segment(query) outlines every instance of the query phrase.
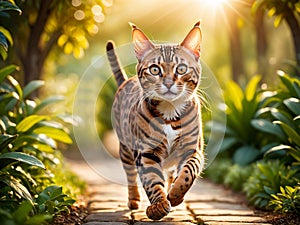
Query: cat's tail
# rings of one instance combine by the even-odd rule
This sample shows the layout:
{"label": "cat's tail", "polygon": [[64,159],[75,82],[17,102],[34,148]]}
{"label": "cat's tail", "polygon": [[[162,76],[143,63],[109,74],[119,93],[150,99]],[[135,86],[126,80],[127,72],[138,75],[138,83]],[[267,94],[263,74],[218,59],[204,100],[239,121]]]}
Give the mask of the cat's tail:
{"label": "cat's tail", "polygon": [[118,86],[122,86],[121,85],[124,81],[128,79],[126,74],[125,73],[122,69],[119,62],[118,57],[116,54],[114,44],[112,41],[108,41],[106,47],[106,51],[111,68],[116,80]]}

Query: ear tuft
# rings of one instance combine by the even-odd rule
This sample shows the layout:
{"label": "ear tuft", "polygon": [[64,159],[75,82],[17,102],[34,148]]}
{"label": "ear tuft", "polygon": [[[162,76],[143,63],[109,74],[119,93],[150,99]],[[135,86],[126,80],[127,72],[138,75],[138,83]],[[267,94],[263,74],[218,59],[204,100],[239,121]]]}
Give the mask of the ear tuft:
{"label": "ear tuft", "polygon": [[145,54],[155,48],[153,44],[143,32],[135,25],[131,23],[129,23],[132,28],[132,37],[136,56],[139,62],[141,62]]}
{"label": "ear tuft", "polygon": [[137,29],[137,27],[134,23],[128,22],[132,29],[132,30]]}
{"label": "ear tuft", "polygon": [[191,52],[192,52],[195,57],[196,60],[198,60],[200,56],[200,48],[202,40],[202,35],[200,25],[200,21],[198,21],[190,31],[180,45],[184,47],[190,51]]}

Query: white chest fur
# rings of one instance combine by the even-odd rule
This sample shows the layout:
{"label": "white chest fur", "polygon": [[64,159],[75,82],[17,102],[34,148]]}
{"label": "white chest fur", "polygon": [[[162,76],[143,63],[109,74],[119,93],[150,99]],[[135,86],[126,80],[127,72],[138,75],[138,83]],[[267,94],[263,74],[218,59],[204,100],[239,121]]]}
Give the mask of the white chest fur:
{"label": "white chest fur", "polygon": [[165,134],[166,134],[167,142],[167,149],[169,153],[171,149],[174,142],[174,141],[178,135],[179,133],[179,131],[178,130],[174,130],[170,124],[166,125],[163,125],[163,129]]}

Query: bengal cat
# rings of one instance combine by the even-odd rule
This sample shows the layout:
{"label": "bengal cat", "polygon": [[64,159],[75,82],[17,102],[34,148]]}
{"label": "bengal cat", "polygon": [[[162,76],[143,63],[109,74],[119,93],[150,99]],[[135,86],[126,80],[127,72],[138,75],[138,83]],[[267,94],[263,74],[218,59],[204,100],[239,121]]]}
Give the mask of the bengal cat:
{"label": "bengal cat", "polygon": [[[120,157],[127,176],[129,197],[128,208],[135,209],[139,208],[140,195],[138,190],[137,175],[139,175],[142,184],[150,201],[151,205],[147,207],[146,214],[150,219],[159,220],[168,214],[173,206],[179,205],[184,199],[185,194],[202,171],[204,164],[203,144],[201,114],[201,104],[196,92],[200,82],[201,72],[201,67],[198,61],[200,56],[201,32],[199,21],[189,32],[181,44],[169,44],[163,45],[153,44],[141,30],[131,23],[134,48],[138,62],[136,69],[138,75],[128,79],[120,67],[112,42],[107,42],[107,55],[119,88],[116,93],[113,105],[113,114],[114,126],[120,142]],[[166,175],[168,185],[165,191]]]}

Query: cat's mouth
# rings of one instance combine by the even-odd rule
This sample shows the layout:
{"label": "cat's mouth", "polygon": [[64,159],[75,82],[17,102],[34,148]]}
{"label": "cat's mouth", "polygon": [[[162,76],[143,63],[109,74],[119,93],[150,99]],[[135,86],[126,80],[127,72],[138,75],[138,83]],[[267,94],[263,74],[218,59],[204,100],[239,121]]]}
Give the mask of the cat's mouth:
{"label": "cat's mouth", "polygon": [[176,100],[180,95],[179,93],[171,91],[172,90],[169,90],[165,91],[166,92],[160,94],[161,98],[165,100],[172,101]]}

